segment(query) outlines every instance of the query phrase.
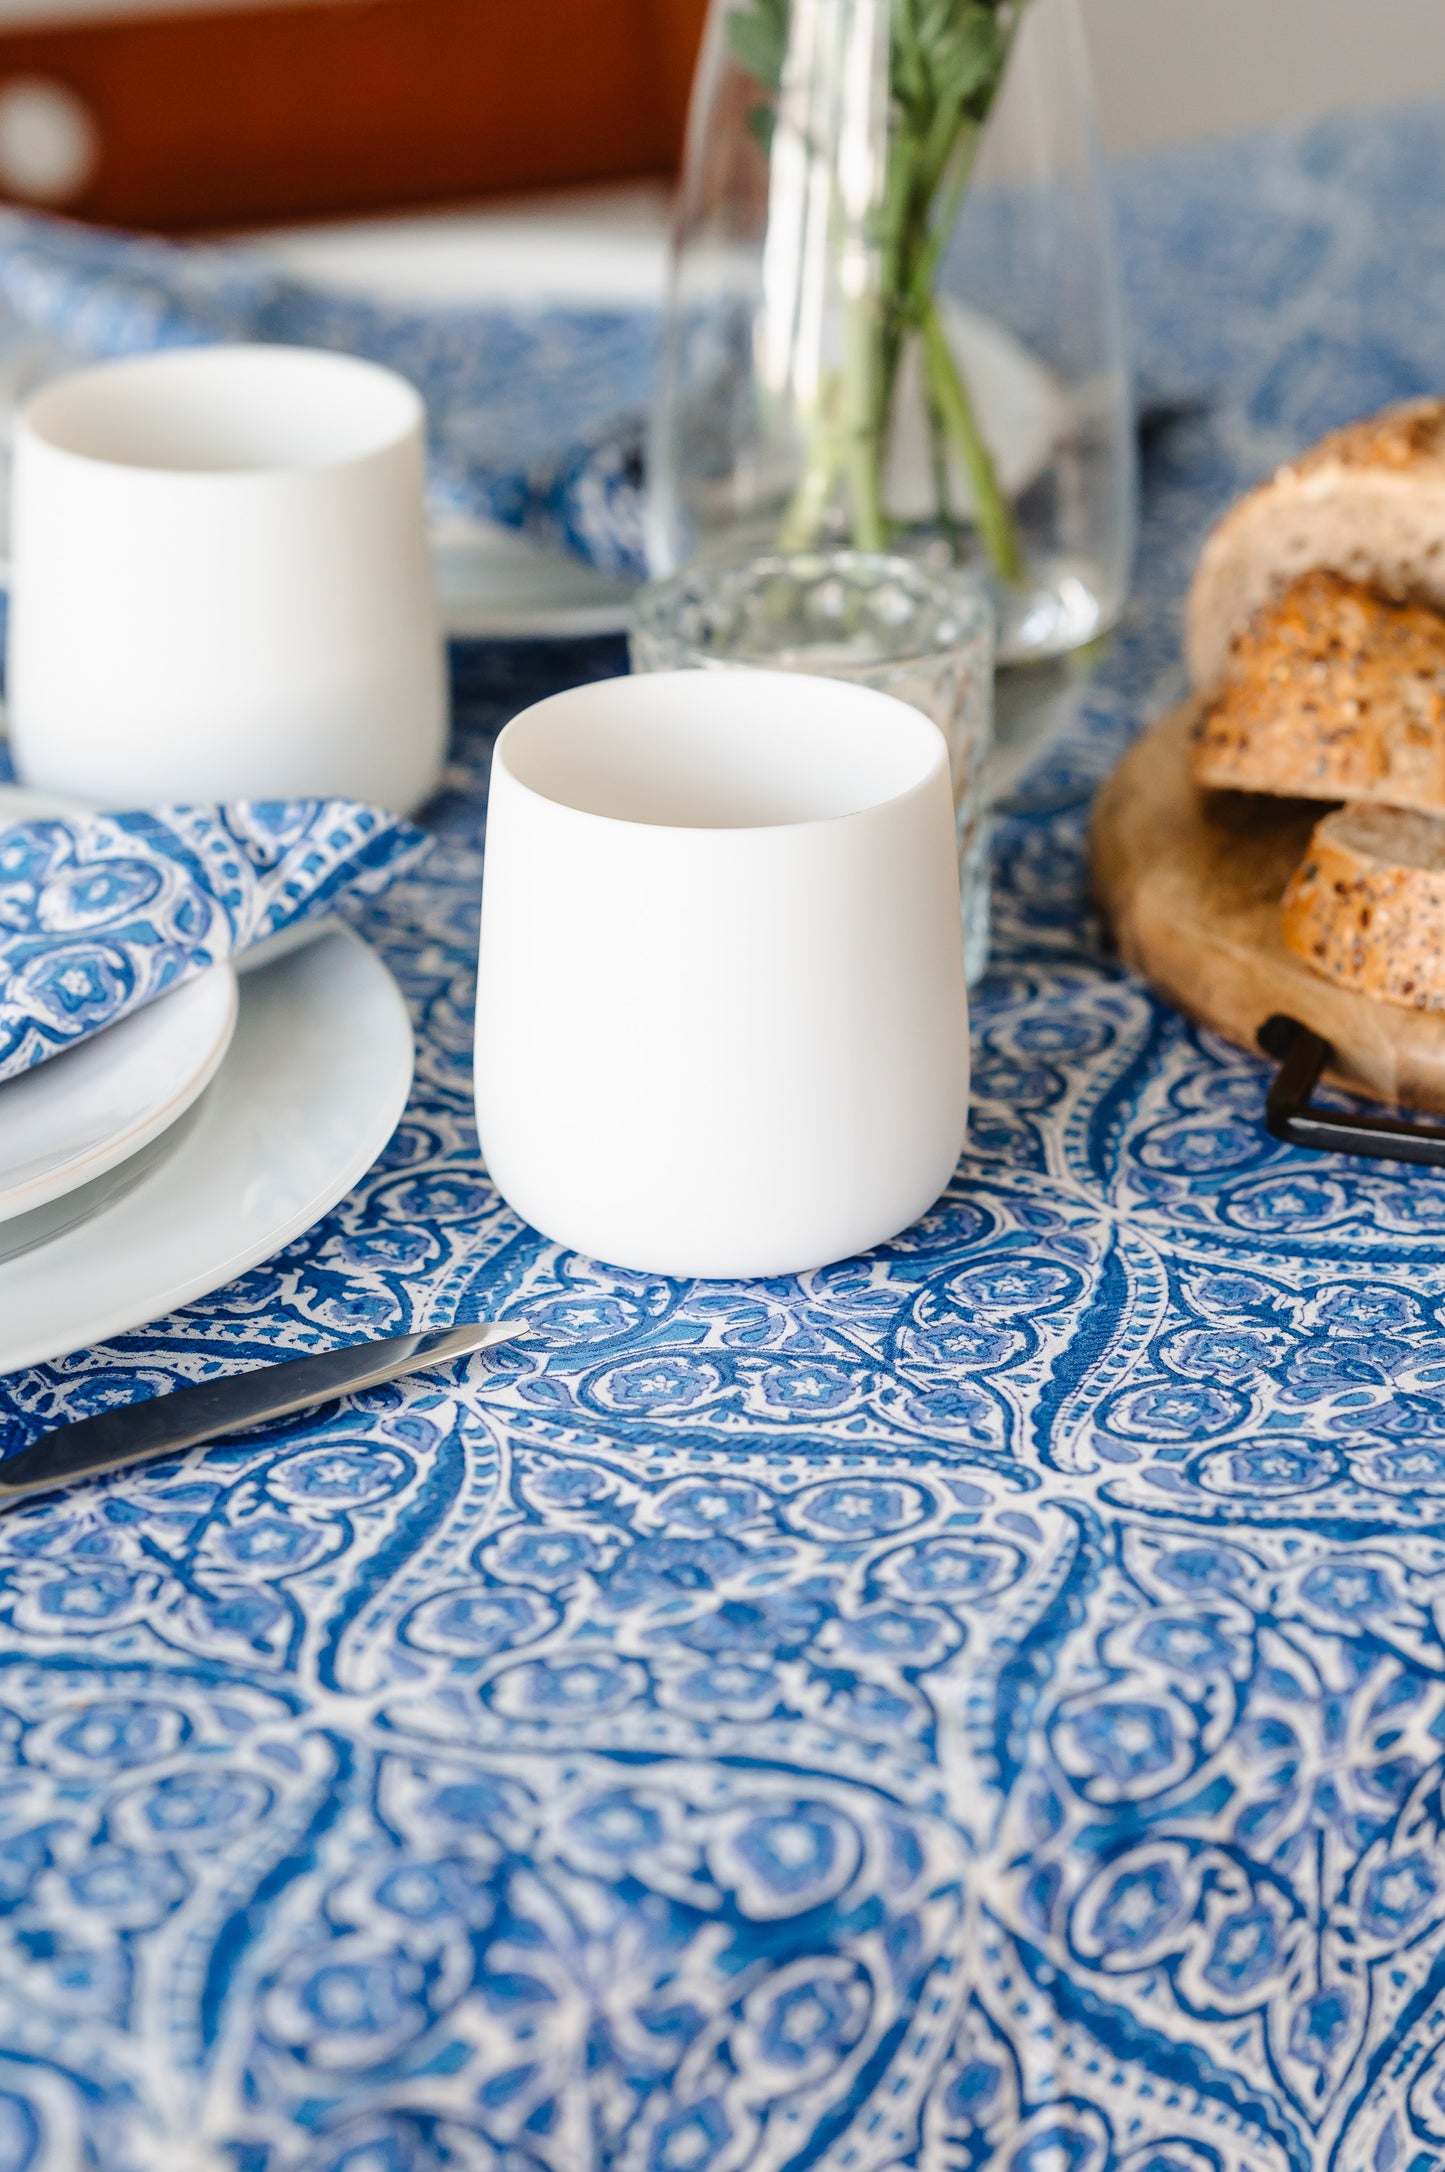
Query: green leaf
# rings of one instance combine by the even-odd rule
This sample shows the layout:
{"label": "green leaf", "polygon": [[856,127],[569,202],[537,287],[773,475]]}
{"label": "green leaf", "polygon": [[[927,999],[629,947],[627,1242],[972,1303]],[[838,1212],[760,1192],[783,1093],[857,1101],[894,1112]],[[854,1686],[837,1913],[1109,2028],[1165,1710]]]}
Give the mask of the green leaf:
{"label": "green leaf", "polygon": [[727,20],[728,46],[741,67],[767,89],[776,91],[780,86],[787,41],[787,0],[754,0],[753,8],[734,8]]}
{"label": "green leaf", "polygon": [[751,109],[747,117],[747,129],[765,155],[770,154],[776,123],[776,115],[772,105],[758,104]]}
{"label": "green leaf", "polygon": [[1001,77],[1003,56],[955,56],[938,80],[937,101],[938,111],[950,114],[956,121],[966,116],[980,120],[986,118],[995,97]]}
{"label": "green leaf", "polygon": [[980,0],[918,0],[922,10],[918,27],[928,70],[929,96],[923,103],[900,109],[901,131],[910,137],[916,185],[926,199],[931,198],[956,162],[956,150],[963,132],[987,119],[1007,62],[1010,41],[999,25],[997,11]]}
{"label": "green leaf", "polygon": [[891,82],[895,98],[905,109],[926,107],[929,92],[928,77],[915,19],[915,0],[894,0],[892,17]]}
{"label": "green leaf", "polygon": [[993,11],[978,0],[971,0],[969,4],[951,11],[952,18],[944,31],[934,31],[927,44],[926,51],[935,104],[957,109],[984,93],[990,98],[1001,74],[1007,50]]}

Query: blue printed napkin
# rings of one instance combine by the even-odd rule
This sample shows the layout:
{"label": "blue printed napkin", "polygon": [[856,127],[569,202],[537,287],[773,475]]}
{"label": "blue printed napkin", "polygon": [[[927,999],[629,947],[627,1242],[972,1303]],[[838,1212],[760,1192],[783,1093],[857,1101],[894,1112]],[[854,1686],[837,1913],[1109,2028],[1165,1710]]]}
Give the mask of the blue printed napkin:
{"label": "blue printed napkin", "polygon": [[[305,345],[359,354],[401,372],[421,391],[429,417],[429,498],[434,516],[511,526],[621,579],[645,578],[643,421],[651,403],[661,328],[657,307],[475,304],[389,305],[323,288],[275,270],[251,247],[167,242],[7,208],[0,212],[0,314],[54,347],[54,366],[175,346],[243,340]],[[1239,312],[1217,309],[1180,341],[1175,286],[1160,270],[1161,254],[1176,246],[1181,204],[1191,204],[1213,167],[1197,155],[1115,176],[1128,282],[1136,390],[1141,410],[1174,409],[1206,395],[1221,376],[1224,330]],[[1243,243],[1218,261],[1233,279]]]}
{"label": "blue printed napkin", "polygon": [[304,345],[355,353],[400,371],[415,384],[426,402],[430,438],[429,491],[434,515],[513,526],[621,578],[643,575],[642,418],[650,401],[659,331],[657,308],[473,305],[391,306],[326,290],[277,272],[245,247],[166,242],[9,210],[0,213],[0,311],[56,345],[56,366],[161,348],[242,340]]}
{"label": "blue printed napkin", "polygon": [[176,807],[152,812],[34,818],[0,829],[0,1083],[88,1037],[215,965],[300,922],[330,914],[343,899],[372,895],[417,859],[429,841],[415,826],[371,807],[347,801],[310,801]]}

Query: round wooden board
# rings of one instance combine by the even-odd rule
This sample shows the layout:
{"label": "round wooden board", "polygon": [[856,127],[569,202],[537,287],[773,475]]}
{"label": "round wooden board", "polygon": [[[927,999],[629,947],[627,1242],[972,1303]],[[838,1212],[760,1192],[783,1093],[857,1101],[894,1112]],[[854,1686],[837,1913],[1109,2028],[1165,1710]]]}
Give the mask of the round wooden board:
{"label": "round wooden board", "polygon": [[1288,878],[1301,861],[1321,807],[1313,803],[1201,791],[1192,781],[1187,754],[1192,711],[1186,706],[1154,726],[1128,752],[1095,800],[1090,835],[1094,891],[1125,960],[1177,1008],[1256,1053],[1258,1028],[1272,1014],[1282,1013],[1314,1029],[1336,1050],[1328,1077],[1345,1088],[1402,1106],[1445,1112],[1445,1015],[1400,1008],[1341,989],[1315,974],[1285,948],[1279,931],[1279,901]]}

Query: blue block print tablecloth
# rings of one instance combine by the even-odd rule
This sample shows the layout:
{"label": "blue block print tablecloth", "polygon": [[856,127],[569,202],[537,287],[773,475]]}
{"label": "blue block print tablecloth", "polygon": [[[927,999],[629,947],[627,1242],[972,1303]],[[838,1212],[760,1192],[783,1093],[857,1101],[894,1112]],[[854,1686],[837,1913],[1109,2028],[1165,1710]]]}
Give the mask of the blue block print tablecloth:
{"label": "blue block print tablecloth", "polygon": [[469,1100],[471,980],[489,733],[528,695],[620,663],[615,647],[473,651],[458,657],[459,759],[425,874],[371,907],[369,927],[411,999],[420,1056],[416,1098],[382,1163],[316,1231],[218,1296],[123,1342],[0,1384],[0,1438],[16,1445],[64,1415],[319,1342],[475,1314],[525,1315],[536,1333],[471,1366],[6,1518],[0,1530],[0,2172],[1387,2172],[1445,2168],[1445,1186],[1436,1174],[1308,1157],[1266,1139],[1261,1064],[1190,1029],[1099,951],[1082,905],[1088,796],[1175,670],[1178,601],[1202,528],[1236,488],[1323,427],[1445,376],[1445,123],[1425,114],[1138,172],[1125,181],[1123,229],[1148,367],[1210,401],[1152,450],[1138,597],[1078,727],[1023,788],[1002,823],[995,963],[976,1007],[977,1096],[968,1153],[936,1211],[894,1245],[800,1281],[693,1286],[604,1269],[546,1244],[500,1205],[477,1161]]}

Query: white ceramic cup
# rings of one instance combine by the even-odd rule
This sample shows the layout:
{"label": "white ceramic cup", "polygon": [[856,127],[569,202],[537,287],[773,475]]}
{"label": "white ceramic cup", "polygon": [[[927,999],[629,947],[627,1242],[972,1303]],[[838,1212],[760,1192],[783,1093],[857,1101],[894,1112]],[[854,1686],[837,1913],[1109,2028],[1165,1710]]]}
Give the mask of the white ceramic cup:
{"label": "white ceramic cup", "polygon": [[947,748],[935,726],[910,706],[871,690],[793,673],[682,671],[580,686],[523,712],[500,734],[493,763],[483,895],[475,1077],[480,1143],[494,1181],[514,1210],[552,1239],[619,1266],[689,1277],[755,1277],[807,1270],[886,1241],[926,1211],[949,1180],[964,1140],[968,1091],[968,1025]]}
{"label": "white ceramic cup", "polygon": [[15,425],[8,686],[13,756],[22,782],[105,805],[339,794],[409,812],[435,787],[444,761],[447,720],[445,667],[424,523],[424,406],[414,389],[396,374],[350,356],[277,346],[231,346],[170,351],[83,368],[51,383],[27,401]]}

